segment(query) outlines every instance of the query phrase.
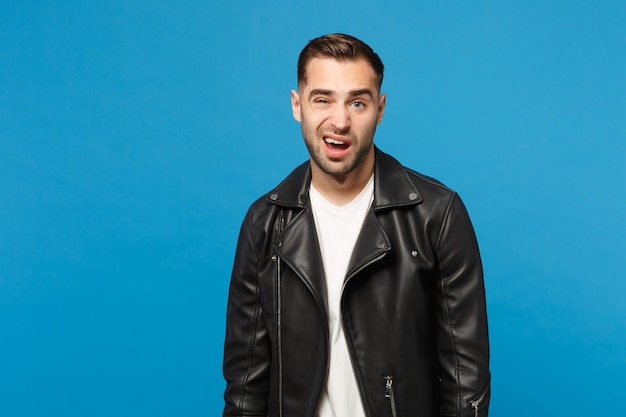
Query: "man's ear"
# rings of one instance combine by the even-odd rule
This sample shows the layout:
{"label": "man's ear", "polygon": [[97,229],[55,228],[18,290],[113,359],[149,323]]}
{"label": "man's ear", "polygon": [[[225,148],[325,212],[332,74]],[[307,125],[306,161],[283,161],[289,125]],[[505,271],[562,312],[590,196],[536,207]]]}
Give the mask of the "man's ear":
{"label": "man's ear", "polygon": [[380,124],[382,120],[386,103],[386,93],[382,93],[379,99],[378,110],[377,124]]}
{"label": "man's ear", "polygon": [[296,90],[292,89],[291,92],[291,101],[293,116],[296,121],[301,122],[301,106],[299,93]]}

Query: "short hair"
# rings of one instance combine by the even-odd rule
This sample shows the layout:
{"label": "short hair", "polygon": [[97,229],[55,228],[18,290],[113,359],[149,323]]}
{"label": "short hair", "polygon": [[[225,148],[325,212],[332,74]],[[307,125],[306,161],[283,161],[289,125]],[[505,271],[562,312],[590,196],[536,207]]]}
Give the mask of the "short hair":
{"label": "short hair", "polygon": [[384,72],[384,66],[378,54],[368,45],[362,41],[350,35],[336,33],[321,36],[310,41],[304,48],[299,55],[297,72],[299,85],[307,80],[306,75],[306,68],[311,59],[316,58],[333,58],[337,60],[350,61],[356,60],[362,58],[370,65],[376,74],[379,91],[382,84]]}

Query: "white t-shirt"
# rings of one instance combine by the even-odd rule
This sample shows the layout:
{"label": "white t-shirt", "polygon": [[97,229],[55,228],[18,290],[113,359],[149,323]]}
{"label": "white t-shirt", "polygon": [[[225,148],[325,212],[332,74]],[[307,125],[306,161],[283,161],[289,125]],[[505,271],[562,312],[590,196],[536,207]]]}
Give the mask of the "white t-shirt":
{"label": "white t-shirt", "polygon": [[350,259],[364,220],[373,200],[373,175],[362,191],[348,204],[338,207],[328,201],[311,185],[310,190],[310,198],[323,260],[327,289],[329,329],[330,333],[330,353],[329,368],[326,382],[317,411],[317,417],[365,417],[364,411],[344,335],[340,312],[340,303],[343,285]]}

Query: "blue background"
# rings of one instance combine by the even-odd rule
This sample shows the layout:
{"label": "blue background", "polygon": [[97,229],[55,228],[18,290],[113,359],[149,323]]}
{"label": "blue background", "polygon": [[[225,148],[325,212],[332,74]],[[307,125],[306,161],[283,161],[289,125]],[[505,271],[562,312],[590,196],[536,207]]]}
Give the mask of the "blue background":
{"label": "blue background", "polygon": [[221,414],[223,386],[221,363],[227,289],[239,224],[249,204],[307,158],[297,123],[292,119],[288,91],[296,85],[296,56],[309,39],[328,32],[347,32],[362,38],[380,54],[387,68],[383,89],[388,95],[386,116],[376,135],[377,144],[409,166],[441,180],[461,194],[472,216],[484,259],[491,335],[493,384],[492,416],[617,415],[622,408],[626,367],[626,321],[624,265],[626,218],[626,4],[622,1],[322,1],[310,2],[209,1],[205,2],[128,1],[2,2],[0,22],[0,416],[215,416]]}

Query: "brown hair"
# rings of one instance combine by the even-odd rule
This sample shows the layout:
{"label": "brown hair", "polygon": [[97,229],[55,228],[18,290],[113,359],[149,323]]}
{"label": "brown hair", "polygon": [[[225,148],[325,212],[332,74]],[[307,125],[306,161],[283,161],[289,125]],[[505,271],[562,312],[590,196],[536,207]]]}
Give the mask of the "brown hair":
{"label": "brown hair", "polygon": [[384,70],[384,66],[378,54],[368,45],[362,41],[350,35],[336,33],[321,36],[310,41],[300,53],[298,63],[298,84],[306,82],[306,68],[311,59],[316,58],[332,58],[347,61],[356,60],[360,58],[365,59],[373,69],[377,77],[379,90],[382,84]]}

